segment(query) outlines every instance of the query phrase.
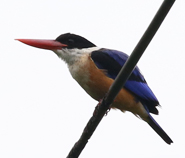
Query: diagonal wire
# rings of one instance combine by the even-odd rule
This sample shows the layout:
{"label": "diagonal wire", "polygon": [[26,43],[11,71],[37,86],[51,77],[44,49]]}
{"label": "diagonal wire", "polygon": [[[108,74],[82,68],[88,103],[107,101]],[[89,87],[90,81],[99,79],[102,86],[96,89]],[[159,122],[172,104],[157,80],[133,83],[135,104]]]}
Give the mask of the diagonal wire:
{"label": "diagonal wire", "polygon": [[138,43],[129,58],[120,71],[118,75],[108,92],[96,108],[94,114],[90,119],[85,128],[80,138],[75,144],[69,153],[67,157],[68,158],[78,158],[78,157],[84,148],[90,138],[101,120],[106,113],[112,103],[119,92],[122,88],[132,72],[140,58],[152,39],[168,13],[170,9],[175,1],[176,0],[164,0],[161,6],[154,17],[147,29]]}
{"label": "diagonal wire", "polygon": [[142,37],[138,43],[130,56],[120,71],[118,75],[110,89],[107,98],[107,102],[110,103],[110,102],[112,103],[114,99],[124,85],[127,80],[135,67],[137,63],[147,47],[157,31],[167,14],[175,1],[176,0],[164,0],[164,1],[156,14],[145,32]]}

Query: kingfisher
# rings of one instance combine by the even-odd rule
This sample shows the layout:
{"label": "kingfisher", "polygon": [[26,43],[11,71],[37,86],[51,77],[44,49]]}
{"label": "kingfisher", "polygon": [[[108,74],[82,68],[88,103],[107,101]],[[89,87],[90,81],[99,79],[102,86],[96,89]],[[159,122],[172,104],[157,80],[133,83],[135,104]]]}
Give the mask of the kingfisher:
{"label": "kingfisher", "polygon": [[[69,70],[72,76],[83,89],[95,100],[100,101],[108,91],[122,67],[125,63],[128,58],[128,55],[120,51],[98,47],[94,44],[85,38],[81,36],[74,34],[66,33],[61,35],[54,40],[28,39],[16,39],[19,41],[28,45],[39,48],[50,50],[52,50],[56,55],[67,63]],[[129,78],[118,94],[111,106],[111,108],[121,110],[122,112],[129,111],[149,124],[152,129],[168,144],[174,143],[173,141],[153,118],[150,113],[154,114],[158,114],[157,106],[159,106],[159,102],[155,95],[149,87],[144,77],[141,73],[138,67],[136,66]]]}

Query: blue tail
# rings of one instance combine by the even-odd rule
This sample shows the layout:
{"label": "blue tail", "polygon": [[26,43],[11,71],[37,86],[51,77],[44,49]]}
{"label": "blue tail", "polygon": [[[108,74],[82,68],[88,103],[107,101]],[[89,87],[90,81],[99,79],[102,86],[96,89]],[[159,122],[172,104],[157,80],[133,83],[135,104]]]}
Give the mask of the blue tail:
{"label": "blue tail", "polygon": [[149,119],[148,123],[155,131],[167,144],[170,144],[174,142],[171,140],[171,139],[166,133],[159,125],[149,113],[148,117],[148,121]]}

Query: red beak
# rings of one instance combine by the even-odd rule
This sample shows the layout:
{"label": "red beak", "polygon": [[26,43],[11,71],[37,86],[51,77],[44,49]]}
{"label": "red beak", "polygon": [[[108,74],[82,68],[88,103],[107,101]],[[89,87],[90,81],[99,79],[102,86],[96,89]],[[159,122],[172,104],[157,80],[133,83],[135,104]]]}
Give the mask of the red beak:
{"label": "red beak", "polygon": [[55,50],[60,49],[64,47],[68,47],[67,46],[66,44],[63,44],[57,41],[53,40],[48,40],[32,39],[15,39],[17,40],[28,45],[39,48],[51,50]]}

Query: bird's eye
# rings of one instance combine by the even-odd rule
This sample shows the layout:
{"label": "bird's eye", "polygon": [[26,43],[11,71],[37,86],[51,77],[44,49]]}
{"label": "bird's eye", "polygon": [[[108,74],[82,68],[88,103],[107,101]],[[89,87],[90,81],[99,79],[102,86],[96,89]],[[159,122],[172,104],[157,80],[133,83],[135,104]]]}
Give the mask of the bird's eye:
{"label": "bird's eye", "polygon": [[74,43],[74,40],[73,39],[69,39],[68,42],[70,43]]}

